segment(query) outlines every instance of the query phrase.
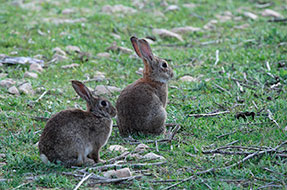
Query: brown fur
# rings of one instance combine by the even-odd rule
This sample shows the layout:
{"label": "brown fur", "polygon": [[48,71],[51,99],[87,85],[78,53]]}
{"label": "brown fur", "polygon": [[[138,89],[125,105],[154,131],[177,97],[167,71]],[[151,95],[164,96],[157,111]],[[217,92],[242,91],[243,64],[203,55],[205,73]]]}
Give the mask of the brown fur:
{"label": "brown fur", "polygon": [[145,40],[139,39],[132,37],[131,41],[136,52],[143,60],[145,66],[142,78],[127,86],[121,93],[117,101],[116,106],[118,113],[117,120],[121,136],[126,136],[130,134],[137,134],[137,133],[158,135],[165,132],[165,122],[167,114],[165,110],[167,101],[168,91],[167,81],[173,77],[173,73],[171,67],[163,68],[160,66],[165,61],[153,55],[149,46]]}
{"label": "brown fur", "polygon": [[[61,111],[50,118],[47,123],[40,138],[39,145],[39,150],[41,157],[46,157],[51,162],[55,162],[59,161],[68,166],[76,165],[80,166],[88,161],[88,157],[93,159],[95,163],[100,161],[99,150],[106,144],[112,129],[112,122],[111,117],[115,116],[116,112],[115,108],[105,99],[98,97],[92,97],[90,93],[88,101],[88,111],[84,111],[77,109]],[[101,101],[106,101],[108,105],[107,107],[103,107],[99,106]]]}

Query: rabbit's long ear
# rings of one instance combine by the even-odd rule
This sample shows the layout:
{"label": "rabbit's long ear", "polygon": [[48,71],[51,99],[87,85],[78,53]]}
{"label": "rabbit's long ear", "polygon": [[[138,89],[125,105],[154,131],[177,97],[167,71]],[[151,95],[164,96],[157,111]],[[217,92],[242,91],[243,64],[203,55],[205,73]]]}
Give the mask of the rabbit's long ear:
{"label": "rabbit's long ear", "polygon": [[150,47],[147,41],[143,39],[141,39],[137,41],[138,43],[138,48],[140,52],[140,54],[143,56],[141,57],[147,60],[147,61],[151,63],[154,59],[154,56]]}
{"label": "rabbit's long ear", "polygon": [[133,35],[130,39],[130,40],[137,55],[142,58],[142,56],[139,49],[137,41],[139,41],[137,40],[139,39],[134,36]]}
{"label": "rabbit's long ear", "polygon": [[72,82],[72,85],[74,89],[80,97],[87,101],[88,104],[91,104],[93,97],[92,99],[92,95],[90,91],[84,84],[79,81],[75,80],[70,81]]}

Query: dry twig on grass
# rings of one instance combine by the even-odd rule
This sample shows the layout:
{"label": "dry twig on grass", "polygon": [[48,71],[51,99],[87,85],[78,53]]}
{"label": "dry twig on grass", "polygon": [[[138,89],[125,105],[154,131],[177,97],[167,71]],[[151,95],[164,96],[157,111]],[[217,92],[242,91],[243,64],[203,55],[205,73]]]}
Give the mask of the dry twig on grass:
{"label": "dry twig on grass", "polygon": [[233,167],[237,166],[247,161],[248,160],[261,155],[268,153],[277,153],[278,149],[287,144],[287,141],[285,141],[283,142],[275,147],[276,148],[271,148],[254,152],[245,157],[241,160],[231,165],[220,168],[211,168],[203,171],[197,172],[191,176],[185,179],[184,179],[177,183],[172,185],[165,188],[163,189],[166,190],[176,187],[182,183],[192,180],[196,178],[200,175],[209,173],[214,172],[218,172],[222,170],[229,169]]}
{"label": "dry twig on grass", "polygon": [[83,178],[82,179],[77,185],[74,189],[75,190],[79,189],[79,188],[84,182],[85,181],[89,179],[89,177],[94,173],[90,173],[90,174],[86,176]]}
{"label": "dry twig on grass", "polygon": [[228,110],[225,111],[222,111],[209,113],[199,114],[190,114],[187,116],[192,117],[211,117],[219,115],[227,114],[231,112]]}

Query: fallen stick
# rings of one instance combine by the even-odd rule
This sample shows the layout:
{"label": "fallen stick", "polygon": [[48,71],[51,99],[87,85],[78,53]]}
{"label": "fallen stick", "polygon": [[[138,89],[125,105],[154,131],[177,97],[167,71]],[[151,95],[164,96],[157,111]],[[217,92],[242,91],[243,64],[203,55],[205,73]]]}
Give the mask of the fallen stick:
{"label": "fallen stick", "polygon": [[44,94],[43,92],[40,97],[35,101],[34,102],[36,103],[40,101],[46,94],[50,92],[50,90],[46,90],[45,92],[44,90]]}
{"label": "fallen stick", "polygon": [[239,165],[250,159],[263,154],[267,153],[276,152],[278,149],[287,144],[287,141],[285,141],[283,142],[275,147],[276,148],[271,148],[267,150],[259,151],[253,153],[247,156],[241,160],[231,165],[225,167],[219,168],[211,168],[203,171],[197,172],[193,175],[177,183],[167,187],[168,188],[164,188],[164,190],[167,190],[172,188],[175,187],[180,184],[196,178],[199,175],[213,172],[217,172],[225,169],[229,169],[231,168]]}
{"label": "fallen stick", "polygon": [[124,158],[130,154],[131,154],[131,152],[127,152],[129,151],[125,152],[119,156],[118,156],[107,161],[105,162],[108,163],[114,163],[114,162],[123,158]]}
{"label": "fallen stick", "polygon": [[161,161],[163,162],[148,163],[144,163],[130,164],[126,163],[128,164],[110,164],[102,166],[99,166],[88,168],[91,169],[100,171],[105,170],[111,168],[115,168],[132,167],[137,168],[151,166],[155,166],[162,165],[167,163],[167,161]]}
{"label": "fallen stick", "polygon": [[267,108],[268,117],[271,121],[275,123],[278,128],[281,129],[281,128],[277,122],[272,116],[272,114],[270,110],[268,109]]}
{"label": "fallen stick", "polygon": [[284,145],[287,144],[287,141],[284,141],[284,142],[274,148],[266,149],[268,150],[257,151],[251,154],[250,154],[241,160],[231,165],[221,168],[219,168],[219,170],[232,168],[233,167],[239,165],[244,162],[250,159],[263,154],[270,153],[276,153],[277,150]]}
{"label": "fallen stick", "polygon": [[88,185],[96,184],[111,183],[119,183],[124,181],[128,181],[140,178],[143,176],[141,175],[137,175],[139,176],[124,177],[124,178],[108,179],[98,180],[91,183]]}
{"label": "fallen stick", "polygon": [[197,117],[195,118],[200,117],[211,117],[221,115],[230,113],[230,111],[228,110],[224,111],[223,111],[211,113],[197,114],[190,114],[187,116],[192,117]]}
{"label": "fallen stick", "polygon": [[89,177],[94,173],[90,173],[90,174],[86,176],[83,178],[82,179],[77,185],[74,189],[75,190],[79,189],[79,188],[83,183],[85,181],[89,179]]}
{"label": "fallen stick", "polygon": [[228,93],[228,95],[232,96],[232,95],[229,91],[215,83],[214,82],[214,86],[224,92]]}
{"label": "fallen stick", "polygon": [[219,50],[216,50],[216,60],[214,64],[216,66],[218,64],[219,60]]}
{"label": "fallen stick", "polygon": [[268,20],[268,22],[287,22],[287,18],[276,18]]}
{"label": "fallen stick", "polygon": [[168,188],[164,188],[164,190],[168,190],[181,184],[185,182],[196,178],[198,174],[199,175],[204,174],[212,172],[214,172],[214,168],[210,168],[210,169],[203,171],[198,172],[191,176],[185,179],[184,179],[177,183],[167,187]]}

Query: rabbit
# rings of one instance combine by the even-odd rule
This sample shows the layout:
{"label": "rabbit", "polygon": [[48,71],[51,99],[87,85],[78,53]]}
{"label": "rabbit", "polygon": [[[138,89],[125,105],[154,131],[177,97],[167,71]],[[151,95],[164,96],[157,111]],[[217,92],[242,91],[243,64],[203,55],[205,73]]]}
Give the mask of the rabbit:
{"label": "rabbit", "polygon": [[[91,162],[101,162],[99,153],[102,146],[106,144],[111,134],[113,122],[111,118],[116,116],[116,110],[108,100],[100,97],[94,97],[88,88],[84,84],[79,81],[74,80],[72,81],[72,86],[79,96],[87,102],[87,112],[79,109],[73,109],[61,111],[50,118],[47,123],[40,138],[39,145],[40,158],[45,163],[51,162],[56,163],[60,161],[63,165],[70,167],[71,166],[80,166],[86,164],[91,164]],[[93,161],[89,159],[89,158],[93,159]]]}
{"label": "rabbit", "polygon": [[163,134],[166,130],[165,126],[165,122],[167,115],[165,108],[167,103],[168,93],[168,88],[167,83],[173,76],[173,71],[166,61],[153,55],[152,51],[147,41],[143,39],[139,39],[133,36],[130,40],[137,55],[143,60],[144,66],[143,77],[126,87],[120,94],[116,102],[117,116],[117,122],[121,136],[125,137],[132,134],[142,134],[146,135],[150,134],[157,135]]}

